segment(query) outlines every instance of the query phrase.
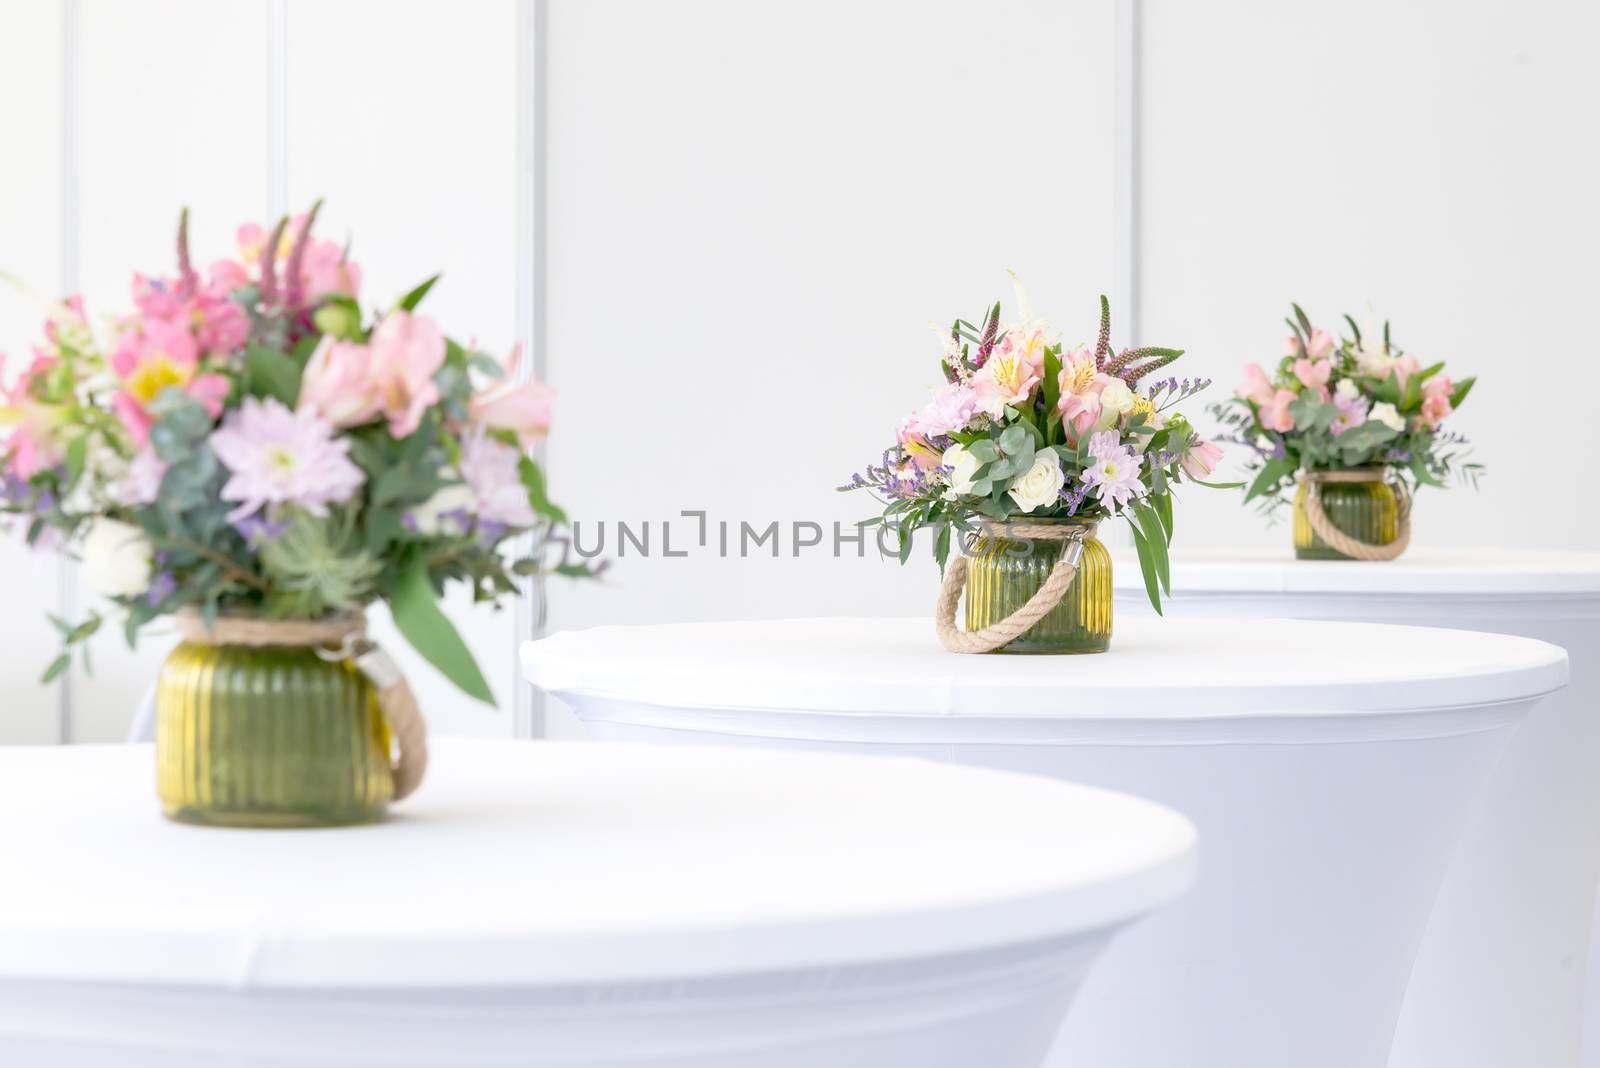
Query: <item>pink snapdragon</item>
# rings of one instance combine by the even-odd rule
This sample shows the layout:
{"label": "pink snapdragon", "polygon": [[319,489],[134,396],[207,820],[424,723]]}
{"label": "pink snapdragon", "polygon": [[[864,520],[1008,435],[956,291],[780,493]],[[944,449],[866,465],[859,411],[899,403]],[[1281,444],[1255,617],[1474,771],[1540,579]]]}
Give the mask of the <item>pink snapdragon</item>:
{"label": "pink snapdragon", "polygon": [[547,437],[552,422],[555,391],[551,386],[532,378],[522,384],[515,381],[521,358],[521,344],[513,347],[500,383],[471,399],[468,406],[469,417],[474,423],[494,429],[511,431],[526,449]]}
{"label": "pink snapdragon", "polygon": [[1127,505],[1140,491],[1140,461],[1133,449],[1121,443],[1119,434],[1114,429],[1095,433],[1090,439],[1089,451],[1095,462],[1083,471],[1082,479],[1085,485],[1095,489],[1100,500],[1108,509]]}
{"label": "pink snapdragon", "polygon": [[1236,392],[1239,397],[1246,399],[1260,407],[1264,407],[1274,401],[1275,390],[1270,379],[1258,363],[1249,363],[1245,369],[1245,382]]}
{"label": "pink snapdragon", "polygon": [[1448,375],[1436,375],[1425,383],[1422,390],[1423,398],[1420,415],[1424,426],[1431,430],[1436,428],[1454,411],[1450,400],[1454,390],[1454,384]]}
{"label": "pink snapdragon", "polygon": [[334,436],[334,426],[311,409],[292,411],[275,399],[247,398],[208,439],[212,450],[231,475],[219,494],[223,500],[240,502],[227,516],[234,523],[266,507],[285,505],[301,508],[313,515],[326,515],[328,505],[350,500],[366,479],[362,471],[348,458],[349,439]]}

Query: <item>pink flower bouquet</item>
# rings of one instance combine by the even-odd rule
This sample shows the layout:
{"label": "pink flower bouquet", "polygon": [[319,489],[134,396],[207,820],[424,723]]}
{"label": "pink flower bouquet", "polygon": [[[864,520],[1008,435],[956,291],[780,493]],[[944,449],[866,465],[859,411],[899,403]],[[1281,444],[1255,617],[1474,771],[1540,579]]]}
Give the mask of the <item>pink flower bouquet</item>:
{"label": "pink flower bouquet", "polygon": [[951,529],[966,537],[980,521],[1125,518],[1132,527],[1150,598],[1159,612],[1161,590],[1166,587],[1174,489],[1186,481],[1203,485],[1222,455],[1218,446],[1201,439],[1176,406],[1210,385],[1205,379],[1144,381],[1182,355],[1181,350],[1151,347],[1112,351],[1109,302],[1102,296],[1098,341],[1069,347],[1042,321],[1033,317],[1018,287],[1019,321],[1002,327],[998,302],[975,324],[958,319],[943,340],[940,365],[946,382],[922,408],[903,418],[881,462],[856,475],[841,490],[867,489],[883,500],[883,522],[897,531],[902,561],[909,555],[915,530],[936,527],[935,555],[943,569],[949,555]]}
{"label": "pink flower bouquet", "polygon": [[1351,334],[1343,339],[1313,325],[1300,306],[1295,303],[1281,358],[1272,372],[1250,363],[1235,396],[1211,409],[1232,432],[1233,438],[1254,451],[1246,500],[1262,499],[1269,508],[1278,505],[1304,474],[1382,468],[1387,475],[1406,481],[1410,490],[1422,485],[1444,486],[1453,472],[1474,481],[1482,466],[1462,461],[1468,447],[1464,437],[1444,430],[1442,424],[1466,398],[1476,379],[1451,380],[1439,362],[1428,366],[1391,344],[1389,324],[1362,330],[1353,318],[1345,316]]}
{"label": "pink flower bouquet", "polygon": [[[133,278],[134,311],[97,333],[76,298],[54,305],[32,361],[0,393],[0,419],[12,429],[0,450],[4,511],[24,517],[28,541],[83,554],[88,581],[121,608],[130,643],[147,622],[182,609],[309,621],[386,600],[400,629],[425,656],[470,695],[493,701],[484,678],[435,600],[448,581],[466,582],[482,602],[515,592],[515,577],[541,570],[534,558],[510,559],[514,539],[566,521],[546,495],[541,470],[526,450],[550,429],[552,389],[516,376],[516,353],[505,364],[447,337],[436,322],[417,310],[437,275],[386,309],[365,316],[357,302],[362,273],[337,243],[312,236],[315,209],[271,228],[241,226],[239,255],[199,271],[190,260],[185,223],[179,223],[177,275]],[[69,647],[47,672],[48,679],[68,667],[70,648],[100,627],[99,614],[61,625]]]}

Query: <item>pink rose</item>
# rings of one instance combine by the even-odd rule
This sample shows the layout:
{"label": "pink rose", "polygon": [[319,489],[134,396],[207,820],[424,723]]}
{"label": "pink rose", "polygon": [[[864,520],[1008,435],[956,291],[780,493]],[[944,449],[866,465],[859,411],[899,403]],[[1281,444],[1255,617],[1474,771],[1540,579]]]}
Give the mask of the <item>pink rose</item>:
{"label": "pink rose", "polygon": [[1182,470],[1192,479],[1200,480],[1206,478],[1213,472],[1223,455],[1223,449],[1215,443],[1196,438],[1186,450],[1181,459]]}
{"label": "pink rose", "polygon": [[1237,396],[1249,400],[1259,406],[1264,406],[1272,402],[1275,391],[1270,379],[1258,363],[1249,363],[1245,369],[1245,382],[1237,391]]}
{"label": "pink rose", "polygon": [[308,361],[303,374],[297,410],[311,409],[336,427],[352,427],[372,421],[380,411],[380,396],[372,368],[372,354],[368,346],[325,335]]}
{"label": "pink rose", "polygon": [[370,343],[369,388],[375,390],[380,410],[389,421],[390,432],[397,438],[409,436],[419,427],[424,411],[440,399],[432,377],[443,365],[446,353],[444,336],[431,318],[397,310],[386,315],[373,332]]}
{"label": "pink rose", "polygon": [[1287,408],[1296,398],[1296,393],[1286,389],[1281,389],[1276,392],[1270,401],[1261,406],[1259,414],[1261,423],[1266,429],[1283,433],[1293,431],[1295,423]]}

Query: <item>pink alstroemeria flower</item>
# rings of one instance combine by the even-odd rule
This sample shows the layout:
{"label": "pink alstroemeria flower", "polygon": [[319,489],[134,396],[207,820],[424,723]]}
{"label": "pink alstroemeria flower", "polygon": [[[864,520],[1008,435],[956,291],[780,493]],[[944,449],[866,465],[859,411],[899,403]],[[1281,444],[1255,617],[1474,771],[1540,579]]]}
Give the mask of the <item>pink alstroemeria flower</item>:
{"label": "pink alstroemeria flower", "polygon": [[1275,391],[1270,379],[1259,364],[1251,363],[1245,367],[1245,382],[1236,391],[1237,396],[1249,400],[1262,408],[1274,400]]}
{"label": "pink alstroemeria flower", "polygon": [[530,447],[547,436],[552,422],[555,391],[551,386],[532,378],[522,384],[516,381],[521,359],[521,344],[513,347],[500,382],[468,402],[469,417],[472,422],[485,427],[513,432],[524,447]]}
{"label": "pink alstroemeria flower", "polygon": [[1201,480],[1210,476],[1224,455],[1224,451],[1219,445],[1196,437],[1185,450],[1180,461],[1182,470],[1192,479]]}
{"label": "pink alstroemeria flower", "polygon": [[1059,391],[1057,409],[1060,414],[1068,437],[1075,440],[1096,426],[1101,413],[1100,395],[1105,386],[1105,378],[1097,374],[1093,351],[1084,345],[1062,355],[1062,368],[1058,379]]}
{"label": "pink alstroemeria flower", "polygon": [[1295,426],[1293,418],[1287,408],[1297,397],[1293,391],[1285,389],[1277,390],[1269,402],[1261,405],[1259,413],[1261,423],[1266,429],[1283,433],[1291,432]]}
{"label": "pink alstroemeria flower", "polygon": [[432,377],[444,365],[446,346],[442,332],[432,319],[398,309],[386,315],[373,332],[370,342],[369,385],[374,391],[380,410],[389,422],[390,432],[397,438],[407,437],[416,430],[425,411],[440,399]]}
{"label": "pink alstroemeria flower", "polygon": [[1302,357],[1294,362],[1293,369],[1296,378],[1308,389],[1316,391],[1325,403],[1328,399],[1327,384],[1332,374],[1332,362],[1328,360],[1313,360]]}
{"label": "pink alstroemeria flower", "polygon": [[231,384],[222,375],[200,371],[200,349],[194,336],[185,323],[157,319],[143,322],[136,321],[121,336],[111,359],[112,370],[122,382],[122,390],[112,397],[113,409],[136,445],[142,447],[155,420],[147,407],[166,387],[179,387],[199,401],[213,418],[220,414]]}
{"label": "pink alstroemeria flower", "polygon": [[381,397],[372,366],[372,352],[367,345],[337,339],[331,335],[324,335],[304,368],[297,407],[301,410],[312,410],[337,427],[345,428],[364,424],[376,419],[381,409]]}
{"label": "pink alstroemeria flower", "polygon": [[[30,390],[39,361],[35,360],[34,365],[9,387],[0,382],[0,425],[13,428],[3,444],[10,475],[25,481],[37,473],[61,463],[65,457],[65,449],[56,432],[65,420],[61,406],[45,404],[35,399]],[[0,376],[3,376],[5,355],[0,352]]]}
{"label": "pink alstroemeria flower", "polygon": [[1423,387],[1423,401],[1420,414],[1424,426],[1430,429],[1436,429],[1453,411],[1450,399],[1455,386],[1449,376],[1441,374],[1429,379]]}

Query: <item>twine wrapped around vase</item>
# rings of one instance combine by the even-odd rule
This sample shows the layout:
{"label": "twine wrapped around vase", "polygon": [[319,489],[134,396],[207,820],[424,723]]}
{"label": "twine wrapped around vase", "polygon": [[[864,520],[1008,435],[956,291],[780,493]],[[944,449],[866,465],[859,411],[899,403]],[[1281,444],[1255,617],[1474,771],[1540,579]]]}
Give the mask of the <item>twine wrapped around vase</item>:
{"label": "twine wrapped around vase", "polygon": [[177,629],[185,641],[213,645],[312,647],[325,659],[352,662],[376,689],[380,709],[397,744],[398,754],[392,765],[393,799],[398,801],[416,790],[425,773],[427,761],[426,727],[414,695],[394,659],[366,638],[366,618],[361,612],[311,621],[266,619],[238,616],[221,616],[208,628],[200,612],[191,608],[176,614]]}
{"label": "twine wrapped around vase", "polygon": [[947,565],[936,608],[936,629],[942,645],[947,651],[963,653],[983,653],[995,651],[1023,634],[1056,608],[1067,594],[1075,580],[1084,549],[1084,541],[1095,536],[1098,524],[1086,523],[1073,525],[1021,524],[986,524],[982,530],[985,536],[1060,541],[1067,542],[1042,586],[1017,610],[1003,619],[975,631],[962,630],[955,622],[956,609],[965,588],[968,566],[967,556],[960,551]]}
{"label": "twine wrapped around vase", "polygon": [[1387,468],[1378,466],[1354,469],[1333,471],[1302,471],[1299,476],[1307,490],[1304,505],[1306,517],[1316,535],[1331,549],[1353,559],[1373,561],[1387,561],[1397,559],[1408,547],[1410,536],[1410,499],[1402,484],[1397,481],[1393,484],[1397,505],[1397,535],[1393,541],[1378,546],[1352,537],[1335,527],[1321,506],[1320,485],[1332,483],[1381,483],[1389,481]]}

